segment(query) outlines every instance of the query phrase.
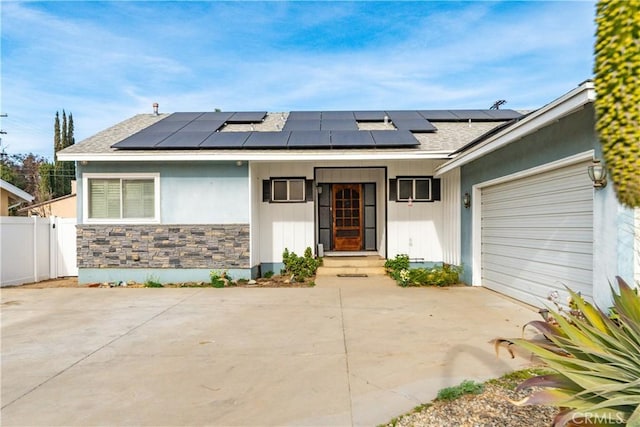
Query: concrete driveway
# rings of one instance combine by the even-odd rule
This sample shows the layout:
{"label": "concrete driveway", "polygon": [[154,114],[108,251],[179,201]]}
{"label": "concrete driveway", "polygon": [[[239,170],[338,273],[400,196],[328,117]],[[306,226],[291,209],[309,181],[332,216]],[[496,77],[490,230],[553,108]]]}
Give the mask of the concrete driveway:
{"label": "concrete driveway", "polygon": [[367,278],[320,278],[315,288],[264,289],[254,288],[202,289],[5,289],[1,290],[2,376],[2,426],[35,425],[60,426],[137,425],[158,426],[270,426],[274,425],[319,426],[375,426],[432,399],[441,388],[459,383],[465,379],[486,379],[524,366],[523,360],[497,359],[488,341],[497,336],[519,336],[522,325],[538,315],[531,309],[482,288],[399,288],[385,277]]}

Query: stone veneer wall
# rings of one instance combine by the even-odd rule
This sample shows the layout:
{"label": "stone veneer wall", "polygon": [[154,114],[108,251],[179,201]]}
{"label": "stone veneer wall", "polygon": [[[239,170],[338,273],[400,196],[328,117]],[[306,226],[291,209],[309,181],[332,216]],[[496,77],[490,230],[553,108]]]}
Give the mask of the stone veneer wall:
{"label": "stone veneer wall", "polygon": [[211,269],[250,268],[250,241],[249,224],[219,224],[215,225],[77,225],[78,268],[168,268]]}

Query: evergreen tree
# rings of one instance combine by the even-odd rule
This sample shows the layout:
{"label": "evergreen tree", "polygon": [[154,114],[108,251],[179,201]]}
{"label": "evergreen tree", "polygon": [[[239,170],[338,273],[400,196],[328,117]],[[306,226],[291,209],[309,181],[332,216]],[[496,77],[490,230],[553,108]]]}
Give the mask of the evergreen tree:
{"label": "evergreen tree", "polygon": [[595,102],[596,118],[596,128],[600,137],[605,161],[619,201],[628,207],[640,207],[640,23],[640,0],[600,0],[597,4],[597,27],[595,53],[595,77],[594,81],[597,94]]}
{"label": "evergreen tree", "polygon": [[[58,160],[56,155],[53,167],[43,169],[42,179],[47,181],[41,184],[41,188],[47,190],[51,198],[55,198],[70,194],[71,190],[71,181],[75,179],[75,162],[62,162]],[[72,114],[70,113],[67,120],[66,110],[63,110],[61,124],[59,112],[56,112],[54,123],[54,151],[55,153],[75,143],[74,132],[74,126]]]}

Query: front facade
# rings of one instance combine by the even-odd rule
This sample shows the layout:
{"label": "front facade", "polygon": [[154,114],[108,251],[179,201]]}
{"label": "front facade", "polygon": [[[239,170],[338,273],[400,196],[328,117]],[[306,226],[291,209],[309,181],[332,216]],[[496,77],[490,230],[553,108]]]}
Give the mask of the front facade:
{"label": "front facade", "polygon": [[302,254],[307,247],[323,254],[376,254],[385,259],[407,253],[415,264],[460,264],[459,230],[460,220],[459,172],[435,176],[436,168],[446,162],[450,152],[522,114],[508,110],[246,113],[179,113],[168,115],[138,115],[59,153],[60,159],[77,161],[78,178],[78,262],[80,283],[128,280],[143,281],[152,276],[164,281],[208,280],[211,269],[226,269],[235,278],[249,278],[281,269],[284,249]]}
{"label": "front facade", "polygon": [[[136,116],[60,152],[59,159],[78,162],[78,262],[80,283],[128,280],[143,281],[152,276],[166,282],[208,280],[210,270],[225,269],[235,278],[250,278],[281,269],[284,249],[300,254],[308,247],[320,255],[376,254],[385,259],[406,253],[415,265],[462,264],[466,283],[488,287],[536,305],[563,282],[600,301],[606,298],[603,288],[593,284],[605,276],[634,274],[633,252],[624,260],[632,238],[620,236],[620,224],[628,213],[617,205],[611,187],[595,191],[586,173],[586,166],[600,153],[593,129],[592,86],[587,85],[526,116],[511,110],[461,110],[261,113],[184,113]],[[621,253],[609,263],[597,262],[600,252],[613,249]],[[539,225],[546,221],[547,234],[528,235],[527,224]],[[514,268],[521,253],[531,255],[532,268]],[[542,277],[529,277],[530,271],[544,270],[555,286],[546,286]],[[552,267],[550,257],[571,268]],[[517,256],[510,260],[503,257],[515,251]],[[549,253],[534,245],[550,246]],[[470,207],[463,206],[466,193]]]}

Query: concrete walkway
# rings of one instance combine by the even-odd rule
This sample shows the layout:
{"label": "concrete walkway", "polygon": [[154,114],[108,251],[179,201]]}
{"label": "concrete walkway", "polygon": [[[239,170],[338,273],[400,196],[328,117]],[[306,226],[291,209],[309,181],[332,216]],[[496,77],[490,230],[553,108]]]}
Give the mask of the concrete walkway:
{"label": "concrete walkway", "polygon": [[523,324],[537,317],[535,311],[481,288],[399,288],[386,277],[354,278],[322,277],[315,288],[262,289],[258,288],[201,289],[5,289],[1,290],[2,376],[2,426],[95,426],[181,426],[185,425],[240,426],[375,426],[432,399],[439,389],[470,379],[486,379],[523,366],[523,361],[496,357],[488,341],[497,336],[519,336]]}

